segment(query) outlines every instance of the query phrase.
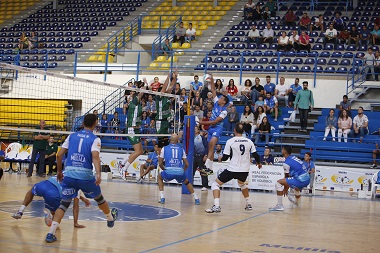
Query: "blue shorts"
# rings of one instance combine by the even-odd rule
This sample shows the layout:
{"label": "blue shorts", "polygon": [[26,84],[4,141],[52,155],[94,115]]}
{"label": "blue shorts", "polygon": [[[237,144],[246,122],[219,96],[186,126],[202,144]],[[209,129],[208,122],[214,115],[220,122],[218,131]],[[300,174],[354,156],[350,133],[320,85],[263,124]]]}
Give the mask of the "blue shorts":
{"label": "blue shorts", "polygon": [[95,185],[95,178],[91,180],[84,180],[67,177],[64,177],[62,184],[61,183],[62,189],[62,199],[72,199],[78,196],[78,190],[82,190],[82,191],[87,198],[93,198],[97,197],[101,195],[101,191],[100,186]]}
{"label": "blue shorts", "polygon": [[33,195],[42,197],[44,198],[45,206],[48,210],[55,212],[58,208],[60,204],[61,198],[61,197],[60,193],[58,189],[55,185],[48,181],[43,181],[38,183],[33,186],[32,191]]}
{"label": "blue shorts", "polygon": [[185,173],[181,174],[182,175],[176,174],[174,174],[169,171],[164,170],[164,171],[161,172],[161,176],[165,182],[168,182],[174,179],[179,183],[183,183],[186,179],[186,177]]}
{"label": "blue shorts", "polygon": [[308,181],[302,182],[297,179],[293,177],[290,177],[286,178],[286,181],[290,187],[291,188],[299,188],[297,189],[302,190],[302,188],[307,187],[309,185],[310,181]]}
{"label": "blue shorts", "polygon": [[210,126],[208,130],[208,136],[207,140],[209,143],[213,136],[214,137],[215,137],[219,139],[222,134],[223,128],[224,127],[218,126]]}

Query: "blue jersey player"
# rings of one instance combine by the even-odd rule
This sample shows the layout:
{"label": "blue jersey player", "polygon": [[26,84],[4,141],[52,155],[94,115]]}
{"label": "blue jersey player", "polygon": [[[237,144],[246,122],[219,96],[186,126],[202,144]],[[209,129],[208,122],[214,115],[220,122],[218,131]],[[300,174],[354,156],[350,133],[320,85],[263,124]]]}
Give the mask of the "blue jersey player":
{"label": "blue jersey player", "polygon": [[142,164],[140,167],[140,177],[141,178],[137,179],[137,183],[143,183],[144,177],[151,171],[157,168],[158,164],[158,151],[159,149],[158,144],[155,144],[154,147],[154,151],[148,155],[148,157],[145,164]]}
{"label": "blue jersey player", "polygon": [[210,125],[208,132],[208,152],[207,159],[205,163],[205,168],[201,171],[207,174],[212,174],[212,168],[214,157],[214,149],[222,133],[223,129],[223,121],[227,114],[227,108],[229,101],[228,97],[225,95],[217,96],[214,81],[212,77],[210,82],[211,86],[211,90],[213,97],[214,106],[212,110],[212,115],[209,121],[199,121],[199,125]]}
{"label": "blue jersey player", "polygon": [[[158,184],[160,195],[159,203],[163,204],[165,203],[164,190],[164,185],[163,181],[168,182],[175,179],[179,183],[184,183],[191,194],[194,198],[196,206],[200,204],[200,201],[196,194],[195,194],[193,186],[186,177],[185,172],[189,164],[185,153],[182,147],[178,143],[178,135],[174,133],[171,137],[169,145],[162,148],[159,158],[159,166],[163,171],[158,174]],[[165,160],[165,165],[163,164]]]}
{"label": "blue jersey player", "polygon": [[[108,204],[102,194],[100,189],[101,177],[100,154],[101,143],[99,138],[92,133],[97,124],[97,116],[94,114],[89,114],[85,116],[83,121],[84,129],[78,132],[69,135],[58,153],[57,160],[57,179],[62,182],[62,198],[59,207],[56,211],[50,230],[46,237],[45,241],[51,243],[57,240],[55,233],[63,217],[65,212],[69,207],[73,198],[77,195],[78,190],[82,190],[86,197],[92,198],[97,202],[98,206],[107,217],[107,226],[112,228],[117,217],[118,210],[114,207],[111,211]],[[63,156],[68,152],[65,167],[65,175],[63,178],[62,169],[62,162]],[[94,177],[92,163],[97,171]]]}
{"label": "blue jersey player", "polygon": [[[296,157],[291,155],[292,150],[290,146],[284,146],[282,149],[282,154],[285,159],[285,161],[283,165],[285,173],[285,178],[278,180],[276,184],[277,198],[278,201],[276,206],[268,210],[273,211],[284,211],[284,207],[282,203],[282,198],[287,195],[290,201],[297,207],[301,196],[300,192],[303,188],[308,186],[310,182],[310,175],[307,166],[303,162],[303,161]],[[294,189],[295,193],[295,197],[292,195],[288,195],[289,188]]]}

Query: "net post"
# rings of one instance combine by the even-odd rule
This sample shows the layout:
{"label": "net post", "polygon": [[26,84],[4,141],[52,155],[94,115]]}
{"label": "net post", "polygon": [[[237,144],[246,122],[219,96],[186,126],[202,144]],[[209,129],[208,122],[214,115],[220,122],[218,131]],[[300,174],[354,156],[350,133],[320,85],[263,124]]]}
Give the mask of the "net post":
{"label": "net post", "polygon": [[[195,124],[195,116],[185,116],[184,119],[184,125],[183,142],[184,148],[187,155],[188,163],[189,161],[189,166],[185,172],[187,179],[191,182],[189,183],[193,184],[193,170],[194,144],[194,129],[196,125]],[[190,194],[190,193],[187,188],[186,185],[182,184],[182,194]]]}

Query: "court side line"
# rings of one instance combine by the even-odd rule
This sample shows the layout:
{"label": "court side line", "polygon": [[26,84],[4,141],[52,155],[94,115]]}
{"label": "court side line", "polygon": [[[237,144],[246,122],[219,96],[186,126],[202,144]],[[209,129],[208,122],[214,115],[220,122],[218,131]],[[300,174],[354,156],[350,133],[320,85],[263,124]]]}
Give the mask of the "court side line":
{"label": "court side line", "polygon": [[[143,253],[150,252],[167,247],[197,238],[206,235],[225,229],[244,222],[254,218],[256,218],[272,212],[268,211],[267,212],[261,213],[247,218],[230,224],[224,226],[219,228],[202,233],[194,236],[183,239],[170,243],[166,244],[153,248],[147,250],[141,251],[138,253]],[[210,217],[212,215],[211,213]]]}

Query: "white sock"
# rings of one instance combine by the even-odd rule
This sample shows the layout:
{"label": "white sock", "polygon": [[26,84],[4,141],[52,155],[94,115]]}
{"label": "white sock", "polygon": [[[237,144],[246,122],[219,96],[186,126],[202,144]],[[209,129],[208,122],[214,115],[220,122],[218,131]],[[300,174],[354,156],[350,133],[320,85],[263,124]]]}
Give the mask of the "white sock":
{"label": "white sock", "polygon": [[195,192],[191,194],[194,198],[194,199],[198,199],[198,197]]}
{"label": "white sock", "polygon": [[19,210],[19,212],[23,213],[26,207],[25,205],[22,205]]}
{"label": "white sock", "polygon": [[123,169],[125,171],[127,171],[129,166],[130,166],[130,163],[127,161],[125,164],[125,165]]}
{"label": "white sock", "polygon": [[213,161],[210,160],[209,165],[209,169],[212,170],[213,168]]}
{"label": "white sock", "polygon": [[109,221],[113,221],[114,219],[110,211],[107,215],[106,213],[107,220]]}
{"label": "white sock", "polygon": [[298,204],[299,203],[299,199],[301,198],[295,198],[295,203]]}
{"label": "white sock", "polygon": [[283,205],[282,198],[283,200],[283,196],[277,196],[277,204],[279,205]]}
{"label": "white sock", "polygon": [[245,197],[246,204],[251,204],[251,202],[248,196],[246,199]]}
{"label": "white sock", "polygon": [[59,223],[55,221],[52,221],[52,222],[49,232],[50,233],[54,235],[55,235],[56,231],[57,227],[58,229]]}
{"label": "white sock", "polygon": [[205,165],[208,169],[210,165],[209,165],[211,161],[210,159],[206,159]]}
{"label": "white sock", "polygon": [[164,198],[164,191],[160,191],[160,198]]}
{"label": "white sock", "polygon": [[214,205],[218,207],[220,206],[220,199],[219,198],[215,198],[214,201]]}

